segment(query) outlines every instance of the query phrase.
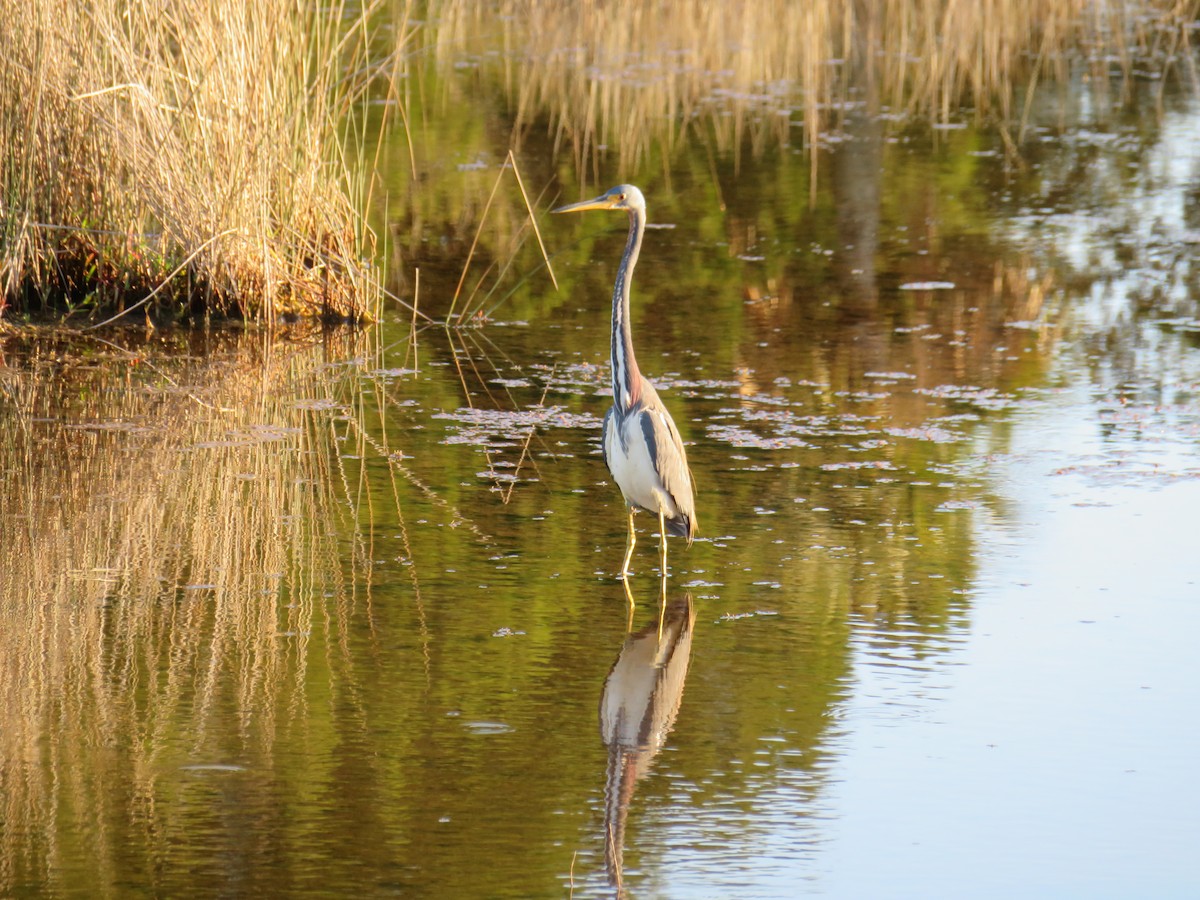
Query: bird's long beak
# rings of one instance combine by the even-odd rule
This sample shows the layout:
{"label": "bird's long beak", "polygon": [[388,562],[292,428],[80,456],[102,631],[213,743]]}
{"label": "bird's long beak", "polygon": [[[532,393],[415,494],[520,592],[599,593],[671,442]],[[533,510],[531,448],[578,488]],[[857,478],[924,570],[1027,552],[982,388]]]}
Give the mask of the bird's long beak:
{"label": "bird's long beak", "polygon": [[592,199],[561,206],[550,211],[554,213],[581,212],[591,210],[613,209],[614,199],[606,194],[604,194]]}

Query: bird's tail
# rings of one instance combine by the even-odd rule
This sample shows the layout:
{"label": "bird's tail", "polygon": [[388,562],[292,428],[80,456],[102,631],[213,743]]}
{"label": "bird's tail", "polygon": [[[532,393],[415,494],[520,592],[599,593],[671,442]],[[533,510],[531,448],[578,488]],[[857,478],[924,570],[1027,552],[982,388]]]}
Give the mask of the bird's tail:
{"label": "bird's tail", "polygon": [[692,543],[697,530],[697,521],[695,515],[685,515],[681,514],[666,520],[668,534],[686,538],[688,545]]}

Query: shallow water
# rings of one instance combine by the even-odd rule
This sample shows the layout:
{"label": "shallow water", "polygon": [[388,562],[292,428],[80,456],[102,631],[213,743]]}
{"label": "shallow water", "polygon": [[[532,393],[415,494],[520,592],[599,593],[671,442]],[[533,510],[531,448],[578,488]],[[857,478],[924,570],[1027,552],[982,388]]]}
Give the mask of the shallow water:
{"label": "shallow water", "polygon": [[[3,344],[3,504],[0,774],[0,894],[7,896],[600,896],[669,897],[1187,896],[1196,892],[1200,664],[1191,647],[1200,619],[1193,521],[1200,495],[1200,326],[1193,264],[1200,105],[1172,95],[1160,115],[1046,123],[1014,169],[996,139],[966,127],[936,140],[852,126],[815,175],[799,153],[714,157],[719,199],[705,167],[623,173],[646,189],[652,223],[634,285],[638,356],[680,424],[696,478],[701,535],[690,551],[673,541],[661,643],[655,537],[643,516],[629,606],[617,580],[626,523],[598,450],[605,395],[609,287],[624,233],[620,216],[540,221],[561,289],[539,271],[494,304],[489,323],[448,333],[401,312],[374,331],[269,344],[252,335],[106,334],[107,344],[48,335]],[[423,309],[445,310],[463,260],[436,224],[413,224],[406,257],[422,264]],[[495,179],[486,142],[432,168],[438,179]],[[529,182],[547,181],[548,149],[528,146],[520,164]]]}

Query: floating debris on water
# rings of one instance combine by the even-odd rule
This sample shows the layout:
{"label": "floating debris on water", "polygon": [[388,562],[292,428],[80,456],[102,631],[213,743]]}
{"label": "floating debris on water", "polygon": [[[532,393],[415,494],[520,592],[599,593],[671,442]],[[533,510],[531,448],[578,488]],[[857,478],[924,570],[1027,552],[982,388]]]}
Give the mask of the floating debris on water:
{"label": "floating debris on water", "polygon": [[949,511],[967,509],[967,510],[982,508],[982,502],[971,500],[948,500],[939,505],[936,509],[938,511]]}
{"label": "floating debris on water", "polygon": [[995,388],[981,388],[969,386],[947,384],[931,388],[915,388],[914,393],[941,399],[969,403],[991,411],[1010,408],[1019,402],[1016,398],[1003,394]]}
{"label": "floating debris on water", "polygon": [[296,401],[293,405],[294,408],[302,410],[320,411],[340,408],[342,404],[330,398],[304,398]]}
{"label": "floating debris on water", "polygon": [[731,425],[710,425],[706,430],[710,438],[725,442],[735,447],[758,449],[814,449],[815,445],[801,438],[793,436],[783,437],[778,436],[770,437],[761,436],[743,427]]}
{"label": "floating debris on water", "polygon": [[1167,318],[1155,320],[1153,324],[1161,328],[1177,331],[1196,332],[1200,332],[1200,319],[1185,317],[1179,317],[1175,318]]}
{"label": "floating debris on water", "polygon": [[233,764],[211,763],[198,763],[186,765],[181,767],[181,771],[199,773],[237,773],[247,771],[244,766]]}
{"label": "floating debris on water", "polygon": [[961,440],[958,436],[947,430],[936,426],[927,426],[915,428],[884,428],[885,433],[891,436],[938,443],[951,443]]}
{"label": "floating debris on water", "polygon": [[377,377],[391,378],[412,376],[419,374],[420,370],[415,368],[409,368],[400,367],[396,368],[388,368],[378,369],[371,371],[371,375]]}
{"label": "floating debris on water", "polygon": [[824,471],[859,470],[866,469],[885,470],[896,471],[895,465],[889,461],[885,460],[879,460],[877,461],[860,461],[829,463],[821,464],[820,469]]}
{"label": "floating debris on water", "polygon": [[[449,413],[437,413],[432,418],[452,421],[460,426],[457,433],[448,434],[442,443],[449,444],[467,444],[494,448],[515,446],[527,439],[532,428],[563,428],[598,429],[601,421],[594,415],[568,412],[559,406],[539,407],[520,410],[503,410],[472,408],[461,408]],[[518,443],[498,443],[496,439]]]}
{"label": "floating debris on water", "polygon": [[776,616],[780,614],[777,611],[771,610],[760,609],[752,611],[739,613],[726,613],[719,617],[717,623],[734,621],[748,618],[764,616]]}

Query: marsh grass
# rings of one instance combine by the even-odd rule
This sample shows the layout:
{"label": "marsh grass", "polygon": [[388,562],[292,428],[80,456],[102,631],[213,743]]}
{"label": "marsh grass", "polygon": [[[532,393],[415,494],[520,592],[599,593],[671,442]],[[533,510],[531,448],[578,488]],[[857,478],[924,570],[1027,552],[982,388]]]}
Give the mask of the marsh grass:
{"label": "marsh grass", "polygon": [[[963,125],[999,134],[1010,164],[1020,168],[1035,115],[1044,126],[1056,96],[1066,116],[1077,99],[1099,123],[1119,113],[1122,104],[1153,103],[1169,85],[1197,86],[1191,29],[1200,11],[1200,0],[1144,0],[1127,4],[1023,0],[919,0],[705,3],[694,0],[654,4],[623,0],[561,4],[506,0],[492,4],[437,0],[423,10],[420,29],[404,34],[412,49],[396,69],[387,94],[414,119],[394,119],[404,129],[379,146],[391,197],[403,197],[401,208],[374,212],[391,236],[389,275],[398,294],[415,294],[414,268],[420,268],[421,310],[460,325],[486,323],[498,308],[529,308],[527,284],[543,289],[528,231],[525,199],[512,190],[496,190],[504,149],[521,159],[534,207],[547,208],[538,191],[550,184],[552,198],[579,197],[624,178],[639,178],[665,194],[704,182],[723,209],[722,170],[767,153],[807,155],[810,202],[839,142],[856,140],[866,122],[889,140],[900,132],[925,132],[936,142]],[[442,168],[448,160],[460,161],[456,172]]]}
{"label": "marsh grass", "polygon": [[1200,7],[1196,0],[1153,0],[1125,4],[1032,0],[884,0],[880,2],[760,0],[746,4],[697,1],[655,4],[631,0],[562,4],[501,0],[498,10],[466,0],[445,0],[434,7],[439,29],[437,50],[443,61],[457,63],[469,46],[468,35],[484,33],[487,25],[504,28],[504,89],[515,111],[515,143],[530,128],[548,127],[557,149],[570,151],[581,179],[599,180],[601,158],[614,153],[623,171],[646,163],[656,145],[669,155],[682,141],[699,137],[718,152],[733,155],[791,141],[795,131],[812,156],[846,116],[858,110],[940,126],[955,122],[965,109],[1019,143],[1029,97],[1040,80],[1087,76],[1091,89],[1103,91],[1134,76],[1138,67],[1158,78],[1179,64],[1195,84],[1189,34]]}
{"label": "marsh grass", "polygon": [[345,156],[343,134],[371,67],[363,64],[370,11],[336,0],[331,7],[272,0],[247,4],[229,0],[172,0],[164,4],[127,3],[122,0],[50,0],[34,3],[0,0],[0,226],[0,300],[28,312],[43,308],[110,312],[139,307],[173,318],[185,313],[229,314],[270,323],[293,315],[363,320],[377,312],[378,292],[362,261],[372,253],[372,238],[360,213],[366,181]]}
{"label": "marsh grass", "polygon": [[[403,513],[366,502],[365,469],[352,460],[391,453],[364,399],[372,395],[369,375],[339,378],[356,366],[368,373],[377,346],[360,332],[339,332],[320,341],[288,342],[263,334],[227,335],[214,347],[198,334],[117,344],[45,340],[0,371],[0,467],[8,487],[1,495],[0,589],[0,820],[0,894],[36,882],[55,892],[104,894],[98,885],[75,885],[61,862],[76,853],[69,834],[74,811],[88,810],[91,871],[110,887],[132,875],[120,867],[131,830],[161,848],[185,836],[185,812],[175,796],[187,765],[246,766],[270,773],[275,746],[299,720],[319,744],[324,712],[311,709],[313,677],[353,684],[353,663],[346,645],[351,615],[371,617],[371,525],[378,514],[403,531]],[[425,634],[419,609],[415,631]]]}

